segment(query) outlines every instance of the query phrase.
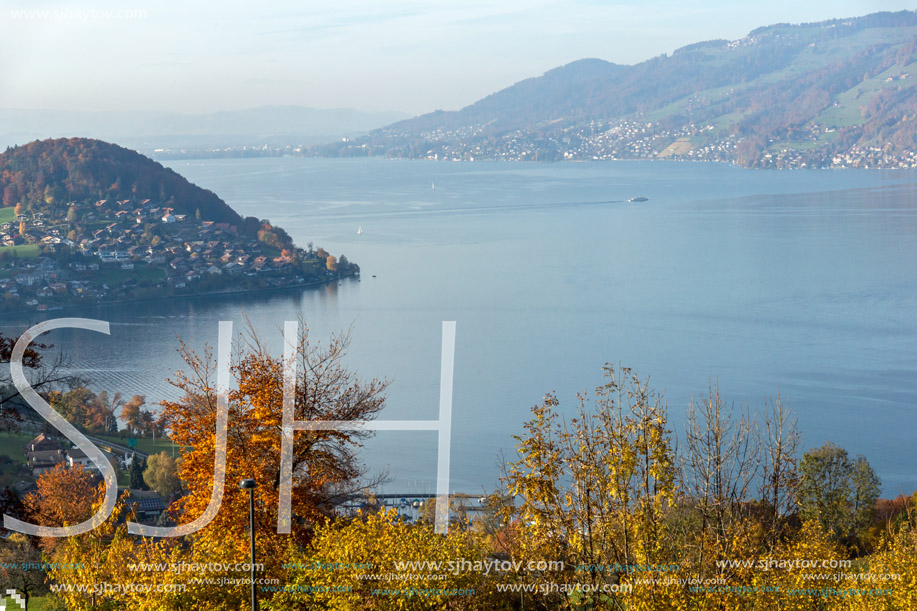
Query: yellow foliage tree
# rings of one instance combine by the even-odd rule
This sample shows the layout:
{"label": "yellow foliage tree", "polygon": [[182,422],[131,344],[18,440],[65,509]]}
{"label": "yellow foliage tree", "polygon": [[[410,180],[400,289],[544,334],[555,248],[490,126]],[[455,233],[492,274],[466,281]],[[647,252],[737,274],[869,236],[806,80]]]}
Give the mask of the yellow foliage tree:
{"label": "yellow foliage tree", "polygon": [[[648,381],[640,381],[630,369],[605,366],[606,384],[596,390],[595,408],[590,410],[583,396],[576,417],[562,424],[559,420],[557,398],[550,394],[542,405],[533,408],[534,418],[526,424],[527,434],[517,438],[518,460],[507,464],[506,493],[521,500],[519,508],[508,505],[503,510],[506,519],[519,519],[516,547],[509,552],[520,559],[565,560],[566,566],[561,574],[546,572],[540,576],[544,585],[571,580],[587,585],[594,593],[569,597],[561,593],[549,598],[554,608],[574,608],[584,605],[593,608],[663,609],[669,604],[667,590],[649,587],[621,593],[620,585],[631,585],[625,566],[651,566],[665,563],[670,556],[665,515],[675,496],[674,454],[666,427],[666,410],[660,399],[649,390]],[[640,576],[649,580],[659,575],[649,570]]]}
{"label": "yellow foliage tree", "polygon": [[886,611],[902,609],[917,609],[917,493],[908,502],[905,508],[905,518],[896,529],[892,528],[886,533],[878,551],[868,558],[867,570],[875,581],[848,581],[839,587],[883,590],[889,592],[883,595],[871,595],[851,597],[849,601],[849,611]]}
{"label": "yellow foliage tree", "polygon": [[[435,535],[432,526],[424,524],[410,525],[402,523],[393,509],[350,520],[330,521],[319,527],[310,549],[293,550],[287,554],[290,571],[285,591],[277,593],[264,607],[273,611],[323,608],[341,611],[364,609],[390,610],[471,609],[491,610],[505,608],[493,587],[493,573],[486,574],[482,567],[488,559],[485,549],[472,531],[452,527],[447,535]],[[408,569],[403,563],[426,563],[423,568]]]}

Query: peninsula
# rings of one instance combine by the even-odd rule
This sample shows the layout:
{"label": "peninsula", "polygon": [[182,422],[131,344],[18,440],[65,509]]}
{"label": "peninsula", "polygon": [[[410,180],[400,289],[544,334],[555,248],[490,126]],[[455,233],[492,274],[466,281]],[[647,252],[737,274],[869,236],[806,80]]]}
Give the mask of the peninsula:
{"label": "peninsula", "polygon": [[241,216],[213,193],[192,184],[175,172],[138,153],[116,145],[92,139],[74,138],[38,141],[7,149],[0,157],[0,312],[45,311],[72,305],[219,292],[277,288],[319,283],[359,273],[359,267],[342,255],[337,258],[321,248],[298,248],[284,230],[267,220]]}

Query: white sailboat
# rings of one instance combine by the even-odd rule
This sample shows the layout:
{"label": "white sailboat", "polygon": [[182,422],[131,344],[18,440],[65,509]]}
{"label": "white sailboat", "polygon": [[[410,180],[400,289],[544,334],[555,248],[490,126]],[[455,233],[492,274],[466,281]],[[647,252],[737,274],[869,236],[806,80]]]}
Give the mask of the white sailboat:
{"label": "white sailboat", "polygon": [[435,183],[431,183],[432,189],[433,190],[435,191]]}
{"label": "white sailboat", "polygon": [[357,232],[358,235],[362,235],[363,231],[362,226],[359,226]]}

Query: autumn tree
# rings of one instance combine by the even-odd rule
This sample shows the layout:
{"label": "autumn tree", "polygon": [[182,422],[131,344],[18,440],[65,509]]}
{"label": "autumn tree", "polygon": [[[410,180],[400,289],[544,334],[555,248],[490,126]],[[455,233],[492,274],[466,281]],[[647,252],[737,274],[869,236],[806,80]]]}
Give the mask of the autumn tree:
{"label": "autumn tree", "polygon": [[118,427],[116,413],[124,404],[124,400],[120,392],[116,392],[110,396],[107,391],[103,390],[96,395],[89,405],[89,420],[87,424],[87,429],[94,433],[107,434],[117,433]]}
{"label": "autumn tree", "polygon": [[327,270],[332,272],[337,271],[338,267],[337,260],[333,255],[329,255],[326,260],[326,266]]}
{"label": "autumn tree", "polygon": [[905,499],[896,524],[890,525],[882,535],[877,551],[869,556],[869,572],[875,574],[892,574],[900,576],[897,580],[883,583],[882,588],[890,590],[890,595],[880,596],[859,596],[849,598],[849,611],[884,611],[888,609],[917,609],[917,492],[912,496]]}
{"label": "autumn tree", "polygon": [[[491,560],[487,549],[472,531],[460,528],[451,529],[446,535],[436,534],[431,524],[409,525],[399,519],[394,509],[360,515],[355,519],[339,519],[318,524],[312,544],[307,548],[290,547],[285,554],[288,566],[300,567],[289,571],[286,583],[293,586],[265,601],[263,608],[273,611],[291,611],[321,608],[343,611],[355,611],[364,609],[395,610],[462,609],[487,611],[513,608],[495,592],[496,570],[486,575],[483,570],[469,568]],[[379,583],[360,578],[366,573],[388,573],[394,578],[383,586],[399,593],[402,588],[424,589],[431,593],[424,596],[374,596],[373,591],[381,587]],[[470,567],[460,570],[447,568],[430,574],[426,579],[413,579],[417,574],[400,574],[395,566],[400,562],[441,562],[443,567]],[[341,568],[337,570],[311,570],[315,563]],[[474,596],[458,596],[447,592],[458,591],[473,592]],[[300,592],[311,587],[316,593],[305,596]]]}
{"label": "autumn tree", "polygon": [[[37,489],[25,497],[23,503],[27,515],[32,523],[42,526],[62,527],[80,523],[89,518],[93,513],[93,505],[101,501],[100,490],[95,477],[79,465],[70,468],[62,463],[41,474],[36,483]],[[55,538],[44,538],[41,545],[47,549],[53,549],[59,540]]]}
{"label": "autumn tree", "polygon": [[51,391],[48,395],[49,404],[68,421],[79,428],[88,429],[92,419],[92,406],[96,401],[96,395],[89,389],[83,386],[79,386],[68,391]]}
{"label": "autumn tree", "polygon": [[162,418],[156,418],[150,410],[141,410],[139,417],[139,430],[143,436],[151,436],[154,440],[158,437],[162,437],[164,434],[164,430],[165,424]]}
{"label": "autumn tree", "polygon": [[178,476],[179,468],[179,461],[174,460],[167,452],[163,451],[158,454],[150,456],[147,461],[146,468],[143,473],[143,479],[148,486],[165,498],[181,490],[181,481]]}
{"label": "autumn tree", "polygon": [[27,609],[29,599],[34,596],[42,594],[48,591],[44,573],[36,568],[42,561],[41,554],[29,538],[20,533],[12,533],[0,546],[0,577],[4,584],[4,588],[13,588],[23,595]]}
{"label": "autumn tree", "polygon": [[[123,497],[116,504],[110,518],[93,530],[80,535],[61,538],[50,559],[49,577],[54,582],[72,587],[57,589],[55,595],[70,611],[96,611],[102,609],[129,609],[139,611],[171,611],[189,609],[217,609],[221,607],[184,602],[179,590],[173,587],[182,577],[168,570],[132,570],[132,565],[145,563],[168,567],[169,563],[185,561],[187,554],[175,541],[136,537],[128,533],[126,521],[137,519]],[[136,589],[101,588],[106,585],[131,584]]]}
{"label": "autumn tree", "polygon": [[[240,559],[245,557],[247,546],[248,495],[235,485],[242,479],[255,478],[259,485],[255,491],[258,541],[267,562],[278,562],[291,537],[277,534],[283,392],[283,357],[272,353],[252,329],[239,338],[231,369],[237,387],[229,393],[229,423],[225,469],[225,490],[221,508],[213,521],[196,535],[201,547],[232,542]],[[190,492],[174,508],[179,514],[179,522],[187,522],[202,514],[209,503],[214,479],[217,404],[215,366],[209,350],[201,357],[182,347],[188,368],[173,383],[185,393],[180,401],[164,402],[164,416],[174,442],[183,448],[179,476]],[[383,408],[386,382],[375,379],[365,383],[344,365],[350,334],[333,335],[326,345],[311,343],[306,325],[300,324],[298,337],[286,338],[295,347],[296,376],[292,399],[295,419],[301,421],[330,420],[339,421],[372,419]],[[302,544],[309,540],[313,526],[332,514],[337,503],[369,483],[363,481],[364,472],[354,452],[371,432],[326,430],[296,433],[293,447],[292,536]]]}
{"label": "autumn tree", "polygon": [[[845,588],[839,573],[848,573],[849,569],[829,567],[841,565],[836,563],[846,558],[846,551],[824,531],[818,521],[804,521],[798,532],[794,536],[777,542],[771,558],[777,558],[786,563],[817,560],[826,564],[817,571],[797,566],[780,570],[744,570],[746,577],[744,585],[755,588],[754,596],[730,594],[717,600],[706,597],[711,604],[706,609],[722,609],[731,611],[735,609],[777,609],[789,611],[808,611],[813,610],[846,611],[849,600],[862,597],[856,596],[848,599],[831,593],[830,588]],[[884,599],[878,596],[864,596],[861,598]]]}
{"label": "autumn tree", "polygon": [[125,423],[130,433],[135,433],[140,429],[142,406],[145,405],[145,396],[141,395],[134,395],[131,399],[123,404],[120,415],[121,418]]}
{"label": "autumn tree", "polygon": [[[520,500],[519,507],[505,506],[504,513],[508,519],[519,519],[518,545],[509,552],[524,559],[563,559],[570,565],[584,565],[594,568],[577,574],[575,579],[597,587],[624,582],[629,576],[613,567],[637,564],[661,564],[668,558],[665,514],[675,498],[675,458],[667,422],[667,411],[659,396],[650,390],[648,380],[640,380],[630,369],[605,366],[606,384],[596,389],[592,407],[583,395],[574,417],[567,421],[559,417],[557,397],[549,394],[544,403],[532,409],[533,419],[526,423],[526,434],[517,437],[517,460],[507,463],[505,479],[507,494]],[[664,608],[665,591],[643,588],[645,599],[632,608]],[[610,594],[600,608],[624,608],[625,603],[617,594]],[[570,602],[563,597],[542,602],[552,608],[564,606]],[[598,605],[598,598],[586,599],[577,604]],[[541,579],[561,581],[547,573]]]}
{"label": "autumn tree", "polygon": [[25,221],[21,221],[19,225],[19,232],[20,236],[26,235],[27,225]]}

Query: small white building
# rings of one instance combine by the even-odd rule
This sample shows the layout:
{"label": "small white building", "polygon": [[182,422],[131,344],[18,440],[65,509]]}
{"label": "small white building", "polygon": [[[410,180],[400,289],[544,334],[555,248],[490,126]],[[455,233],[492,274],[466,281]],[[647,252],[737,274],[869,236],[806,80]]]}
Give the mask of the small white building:
{"label": "small white building", "polygon": [[[79,465],[88,470],[94,471],[98,471],[97,467],[87,455],[80,448],[73,448],[66,451],[67,457],[67,463],[70,468]],[[120,462],[115,460],[113,456],[102,450],[103,455],[112,466]]]}
{"label": "small white building", "polygon": [[94,468],[95,466],[87,455],[81,450],[77,448],[74,448],[67,451],[67,462],[68,466],[73,467],[77,465],[81,465],[85,468]]}

